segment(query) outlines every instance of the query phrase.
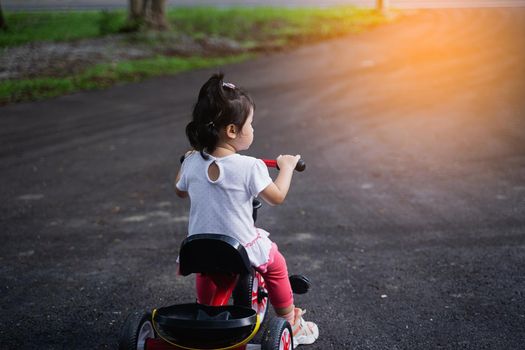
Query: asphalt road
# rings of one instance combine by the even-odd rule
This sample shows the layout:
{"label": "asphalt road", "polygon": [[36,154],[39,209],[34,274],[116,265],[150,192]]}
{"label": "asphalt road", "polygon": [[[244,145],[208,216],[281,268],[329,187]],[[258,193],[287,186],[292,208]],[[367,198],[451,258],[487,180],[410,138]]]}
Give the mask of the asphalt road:
{"label": "asphalt road", "polygon": [[[317,322],[321,331],[317,344],[303,349],[519,349],[525,342],[525,42],[525,10],[519,9],[425,11],[414,13],[396,23],[351,36],[222,68],[228,80],[245,87],[256,99],[255,141],[249,154],[269,158],[282,153],[300,153],[307,162],[307,170],[297,175],[285,205],[261,209],[259,225],[269,231],[288,260],[290,272],[307,274],[315,285],[309,294],[297,297],[296,303],[308,310],[307,318]],[[215,70],[203,70],[100,91],[80,93],[51,100],[0,107],[0,221],[0,336],[2,349],[114,349],[121,324],[130,310],[145,310],[164,305],[193,301],[193,279],[175,277],[175,258],[187,225],[188,203],[174,197],[171,181],[178,167],[178,157],[187,147],[183,129],[200,85]]]}

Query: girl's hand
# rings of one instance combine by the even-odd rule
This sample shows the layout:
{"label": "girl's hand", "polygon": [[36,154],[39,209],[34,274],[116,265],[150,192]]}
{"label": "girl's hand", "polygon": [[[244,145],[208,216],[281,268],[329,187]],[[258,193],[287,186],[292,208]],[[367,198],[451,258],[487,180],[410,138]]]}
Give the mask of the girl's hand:
{"label": "girl's hand", "polygon": [[292,171],[294,170],[297,164],[297,163],[301,157],[300,155],[294,155],[296,156],[288,155],[279,155],[276,160],[277,160],[277,164],[280,170],[288,169]]}

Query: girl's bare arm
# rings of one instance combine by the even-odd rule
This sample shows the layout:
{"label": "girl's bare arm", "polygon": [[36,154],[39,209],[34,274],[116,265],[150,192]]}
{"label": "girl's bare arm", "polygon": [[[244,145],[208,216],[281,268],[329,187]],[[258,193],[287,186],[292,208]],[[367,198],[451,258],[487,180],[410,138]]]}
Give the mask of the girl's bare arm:
{"label": "girl's bare arm", "polygon": [[280,171],[275,181],[265,188],[259,195],[261,198],[271,205],[278,205],[283,203],[289,190],[294,169],[297,164],[298,160],[300,159],[300,155],[293,156],[289,155],[286,155],[277,157],[277,161]]}

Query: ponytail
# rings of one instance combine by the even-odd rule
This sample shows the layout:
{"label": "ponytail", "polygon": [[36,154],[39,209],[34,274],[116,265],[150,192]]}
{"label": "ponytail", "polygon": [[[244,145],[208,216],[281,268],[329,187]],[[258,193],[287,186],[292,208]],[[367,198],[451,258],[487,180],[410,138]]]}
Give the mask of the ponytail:
{"label": "ponytail", "polygon": [[194,107],[192,115],[192,120],[186,125],[186,135],[192,147],[199,152],[205,158],[204,151],[211,153],[215,150],[219,140],[219,131],[227,125],[232,124],[242,128],[247,119],[251,108],[255,108],[253,101],[249,95],[232,84],[223,82],[224,75],[222,73],[212,75],[204,85],[200,89],[197,102]]}
{"label": "ponytail", "polygon": [[201,155],[204,150],[209,152],[213,152],[219,140],[219,135],[218,131],[212,123],[205,124],[199,123],[195,121],[191,121],[186,127],[186,135],[193,149],[201,152]]}

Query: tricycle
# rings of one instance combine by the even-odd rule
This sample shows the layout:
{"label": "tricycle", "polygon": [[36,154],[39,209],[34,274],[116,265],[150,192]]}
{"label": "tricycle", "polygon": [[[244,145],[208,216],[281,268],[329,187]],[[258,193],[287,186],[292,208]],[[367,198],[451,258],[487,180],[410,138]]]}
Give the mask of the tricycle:
{"label": "tricycle", "polygon": [[[291,324],[282,318],[268,316],[268,295],[263,277],[251,264],[246,251],[240,242],[228,235],[203,233],[188,236],[181,244],[179,255],[179,271],[184,277],[194,273],[203,274],[212,280],[216,288],[210,300],[167,306],[144,312],[132,312],[124,322],[119,339],[119,350],[167,350],[188,349],[203,350],[207,349],[236,350],[290,350],[294,348]],[[293,275],[289,277],[294,294],[305,294],[312,284],[304,275]],[[255,198],[253,204],[253,219],[257,221],[257,211],[263,204]],[[277,167],[276,160],[263,160],[268,167]],[[302,172],[305,168],[305,164],[301,159],[295,169]]]}

